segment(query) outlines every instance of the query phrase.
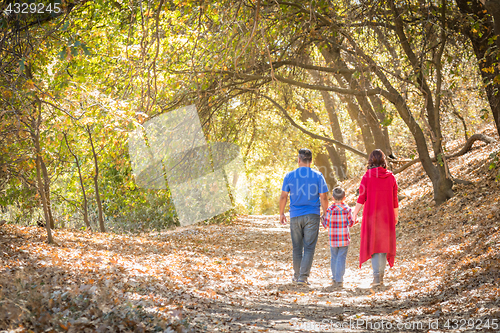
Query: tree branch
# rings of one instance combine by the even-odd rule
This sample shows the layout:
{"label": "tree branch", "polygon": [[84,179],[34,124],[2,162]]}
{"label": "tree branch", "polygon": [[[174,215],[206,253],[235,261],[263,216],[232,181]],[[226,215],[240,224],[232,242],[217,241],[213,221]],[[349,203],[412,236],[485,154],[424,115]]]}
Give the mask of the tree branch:
{"label": "tree branch", "polygon": [[[446,159],[462,156],[470,150],[472,146],[475,141],[481,141],[487,144],[490,144],[496,141],[494,138],[487,136],[483,134],[473,134],[467,141],[462,149],[455,153],[450,155],[445,156]],[[415,158],[417,159],[412,160],[394,171],[393,170],[394,175],[403,171],[412,165],[421,162],[419,158]],[[431,159],[432,163],[437,161],[436,157],[432,157]],[[397,160],[393,162],[398,162]]]}
{"label": "tree branch", "polygon": [[313,85],[286,78],[282,77],[276,74],[275,77],[278,81],[296,86],[307,89],[323,91],[330,91],[342,94],[346,94],[358,96],[370,96],[380,94],[382,89],[378,88],[374,88],[366,91],[351,89],[347,89],[335,87],[319,85]]}
{"label": "tree branch", "polygon": [[283,77],[279,75],[275,74],[272,76],[252,74],[239,73],[230,71],[222,70],[206,70],[202,71],[196,71],[192,72],[184,71],[170,71],[175,74],[179,74],[194,73],[194,74],[203,73],[219,74],[230,75],[236,78],[242,79],[246,79],[245,83],[251,81],[263,80],[272,81],[274,78],[278,81],[299,87],[306,89],[316,90],[321,91],[328,91],[335,92],[341,94],[351,95],[358,96],[371,96],[381,94],[383,93],[383,89],[379,88],[379,87],[368,90],[361,90],[341,88],[333,86],[315,85],[310,84]]}
{"label": "tree branch", "polygon": [[237,64],[238,60],[241,56],[246,50],[251,42],[253,38],[258,24],[260,7],[260,0],[257,0],[256,10],[255,12],[254,23],[252,31],[249,39],[241,51],[236,57],[234,61],[234,67],[236,71],[237,69]]}
{"label": "tree branch", "polygon": [[259,96],[263,97],[269,101],[280,110],[288,121],[295,127],[311,137],[317,139],[330,143],[332,143],[339,147],[341,147],[354,153],[365,158],[369,158],[367,154],[341,142],[333,139],[316,134],[309,131],[298,125],[283,107],[273,99],[265,95],[259,93]]}
{"label": "tree branch", "polygon": [[[305,69],[331,73],[336,74],[352,74],[356,72],[356,69],[344,68],[335,68],[319,66],[301,63],[291,60],[284,60],[282,61],[273,62],[273,68],[278,68],[285,65],[289,65]],[[372,68],[366,67],[359,70],[361,71],[367,71]]]}
{"label": "tree branch", "polygon": [[368,21],[370,22],[365,22],[346,24],[338,24],[342,27],[376,27],[374,28],[382,27],[388,29],[395,30],[395,26],[393,25],[388,24],[384,22],[374,22]]}

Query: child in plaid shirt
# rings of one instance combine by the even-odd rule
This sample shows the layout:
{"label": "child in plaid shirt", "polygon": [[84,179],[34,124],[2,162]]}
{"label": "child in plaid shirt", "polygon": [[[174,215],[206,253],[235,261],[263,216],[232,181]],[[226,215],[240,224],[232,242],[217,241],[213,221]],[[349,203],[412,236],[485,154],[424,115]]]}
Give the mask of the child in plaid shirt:
{"label": "child in plaid shirt", "polygon": [[332,192],[334,202],[327,210],[326,214],[322,222],[324,229],[328,228],[331,254],[332,285],[337,288],[343,288],[343,276],[345,272],[346,257],[350,241],[349,228],[353,226],[355,222],[352,216],[351,208],[343,202],[345,198],[345,191],[339,187],[335,187]]}

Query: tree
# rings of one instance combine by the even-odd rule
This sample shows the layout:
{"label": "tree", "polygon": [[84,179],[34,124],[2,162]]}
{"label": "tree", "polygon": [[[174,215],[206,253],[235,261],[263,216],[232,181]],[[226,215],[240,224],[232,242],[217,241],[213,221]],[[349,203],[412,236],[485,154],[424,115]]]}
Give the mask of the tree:
{"label": "tree", "polygon": [[83,198],[82,207],[83,216],[86,227],[90,230],[91,226],[89,221],[88,216],[87,197],[85,188],[81,169],[81,165],[79,159],[75,153],[72,150],[69,143],[67,138],[67,134],[65,132],[63,133],[66,145],[68,149],[68,150],[73,157],[75,161],[75,164],[77,168],[79,181],[81,188]]}
{"label": "tree", "polygon": [[98,218],[100,230],[102,232],[106,232],[105,228],[103,216],[103,211],[101,199],[99,191],[99,167],[97,155],[92,137],[92,130],[87,123],[86,129],[88,136],[89,141],[91,148],[95,171],[93,179],[94,179],[94,186],[96,198],[96,201],[98,209]]}
{"label": "tree", "polygon": [[42,204],[49,244],[53,242],[51,230],[54,226],[54,221],[52,214],[50,195],[50,180],[45,161],[41,138],[44,128],[43,98],[44,92],[36,78],[36,72],[48,62],[47,57],[35,57],[36,53],[41,49],[41,45],[53,34],[53,30],[48,31],[39,27],[42,23],[58,21],[61,16],[70,12],[74,5],[70,3],[59,15],[25,15],[21,13],[12,13],[2,17],[1,26],[2,43],[0,43],[0,49],[3,55],[0,66],[0,85],[2,89],[3,97],[1,104],[3,111],[1,115],[3,124],[7,130],[4,137],[15,136],[17,140],[8,140],[1,142],[13,147],[22,155],[29,156],[34,160],[33,167],[30,168],[29,158],[15,158],[10,161],[10,168],[18,170],[18,177],[25,180],[25,184],[29,186],[35,186],[26,174],[35,174],[36,184],[39,199]]}
{"label": "tree", "polygon": [[49,244],[54,243],[51,232],[50,215],[49,213],[50,207],[46,197],[46,187],[41,178],[43,160],[42,155],[40,144],[40,126],[42,118],[42,109],[40,100],[36,98],[35,111],[36,112],[33,116],[31,122],[31,135],[33,142],[34,150],[36,161],[36,173],[38,189],[40,196],[42,204],[45,220],[45,225],[47,232],[47,241]]}
{"label": "tree", "polygon": [[460,31],[468,37],[472,44],[480,74],[483,79],[486,93],[494,120],[499,135],[500,137],[500,71],[498,67],[498,59],[500,47],[500,41],[498,37],[500,34],[500,2],[489,0],[485,1],[473,0],[455,0],[460,11],[464,16],[461,20],[459,27]]}
{"label": "tree", "polygon": [[[363,134],[367,150],[380,147],[391,155],[390,141],[382,125],[386,119],[384,103],[378,96],[391,103],[413,136],[420,161],[433,184],[435,201],[438,205],[453,196],[453,177],[449,172],[443,146],[442,122],[443,90],[449,69],[443,61],[443,55],[449,56],[453,50],[447,26],[449,17],[454,17],[453,9],[444,0],[435,5],[430,3],[422,7],[417,2],[405,4],[388,1],[383,4],[369,1],[354,4],[349,8],[336,8],[325,3],[317,4],[289,1],[273,2],[261,2],[259,14],[256,7],[251,7],[248,17],[259,23],[261,34],[253,34],[250,29],[238,35],[218,36],[217,31],[225,30],[214,24],[210,30],[214,32],[213,39],[203,45],[206,50],[210,44],[227,45],[226,53],[230,53],[234,44],[225,44],[223,40],[237,39],[236,44],[249,46],[238,52],[238,68],[229,60],[222,69],[218,66],[210,70],[193,68],[184,72],[192,75],[209,74],[225,84],[226,90],[237,91],[252,81],[259,87],[279,84],[291,86],[298,90],[311,90],[341,94],[348,103],[352,118],[365,118],[357,123],[367,125]],[[305,73],[311,70],[336,80],[337,86],[326,80],[310,83]],[[335,144],[337,148],[344,147],[341,142],[302,128],[303,132],[316,139]],[[288,101],[284,100],[281,111],[294,127],[301,128],[287,109]],[[408,88],[414,89],[412,100],[423,105],[419,114],[409,105]],[[301,57],[304,52],[309,53],[310,63]],[[434,24],[429,24],[429,12],[433,13]],[[197,60],[201,63],[208,57],[204,54]],[[262,50],[258,56],[252,47]],[[280,104],[275,99],[273,105]]]}

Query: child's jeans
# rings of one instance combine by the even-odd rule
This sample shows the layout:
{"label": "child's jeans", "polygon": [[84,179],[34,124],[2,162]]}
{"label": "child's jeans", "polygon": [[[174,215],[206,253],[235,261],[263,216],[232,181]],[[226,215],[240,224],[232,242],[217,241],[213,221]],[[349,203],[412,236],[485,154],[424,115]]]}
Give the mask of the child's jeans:
{"label": "child's jeans", "polygon": [[371,260],[373,271],[373,275],[376,276],[381,274],[383,275],[385,269],[386,263],[386,253],[376,253],[372,255],[372,259]]}
{"label": "child's jeans", "polygon": [[345,272],[346,258],[348,250],[348,245],[343,247],[330,247],[331,251],[331,264],[332,280],[339,282],[343,282],[343,277]]}

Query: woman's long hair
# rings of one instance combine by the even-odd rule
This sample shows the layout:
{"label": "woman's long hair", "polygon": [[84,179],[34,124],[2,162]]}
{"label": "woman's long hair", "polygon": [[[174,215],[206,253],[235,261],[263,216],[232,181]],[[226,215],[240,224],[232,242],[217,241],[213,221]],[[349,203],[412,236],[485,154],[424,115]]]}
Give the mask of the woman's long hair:
{"label": "woman's long hair", "polygon": [[382,167],[386,169],[387,167],[386,157],[383,151],[379,149],[376,149],[370,153],[368,161],[368,165],[367,168],[370,169],[378,167]]}

